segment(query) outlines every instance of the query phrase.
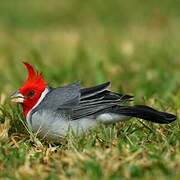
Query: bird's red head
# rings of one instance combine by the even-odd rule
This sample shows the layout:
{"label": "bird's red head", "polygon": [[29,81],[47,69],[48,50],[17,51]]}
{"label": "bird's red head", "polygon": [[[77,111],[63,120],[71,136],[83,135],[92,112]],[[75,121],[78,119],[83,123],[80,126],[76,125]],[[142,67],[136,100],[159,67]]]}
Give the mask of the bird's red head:
{"label": "bird's red head", "polygon": [[22,104],[24,115],[26,116],[30,110],[34,107],[40,98],[45,89],[46,89],[47,85],[43,78],[42,74],[36,71],[35,70],[32,65],[31,65],[27,63],[23,62],[28,72],[28,77],[26,81],[22,87],[13,95],[12,96],[14,102],[17,102]]}

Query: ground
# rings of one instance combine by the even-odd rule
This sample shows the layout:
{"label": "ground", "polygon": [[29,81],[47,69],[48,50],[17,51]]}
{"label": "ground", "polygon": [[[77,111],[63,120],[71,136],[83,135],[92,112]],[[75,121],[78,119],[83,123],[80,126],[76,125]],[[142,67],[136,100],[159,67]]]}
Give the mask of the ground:
{"label": "ground", "polygon": [[129,121],[106,126],[100,125],[95,129],[81,136],[77,137],[70,133],[66,139],[59,144],[51,144],[37,139],[27,128],[20,107],[10,103],[8,97],[12,92],[20,87],[26,77],[26,72],[21,62],[26,61],[34,64],[39,71],[43,72],[44,77],[50,85],[55,87],[79,80],[83,86],[95,85],[110,80],[112,83],[111,90],[135,95],[135,103],[147,104],[161,110],[171,112],[179,116],[180,112],[180,34],[180,14],[178,1],[165,0],[161,1],[133,1],[127,0],[122,1],[114,0],[110,1],[92,0],[83,1],[81,0],[63,1],[53,0],[44,2],[43,0],[25,2],[21,0],[14,1],[6,0],[1,0],[0,9],[0,101],[0,175],[1,179],[32,179],[36,178],[43,179],[125,179],[135,178],[150,179],[180,179],[180,124],[179,117],[175,123],[167,125],[153,124],[133,118]]}

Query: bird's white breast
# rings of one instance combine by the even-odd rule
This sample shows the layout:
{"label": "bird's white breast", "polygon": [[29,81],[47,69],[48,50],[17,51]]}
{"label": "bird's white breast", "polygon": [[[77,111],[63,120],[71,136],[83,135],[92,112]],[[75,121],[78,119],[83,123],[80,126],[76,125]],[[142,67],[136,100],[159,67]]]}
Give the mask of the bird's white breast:
{"label": "bird's white breast", "polygon": [[31,127],[34,132],[42,138],[50,139],[56,141],[65,136],[66,136],[70,129],[73,130],[74,133],[78,135],[96,126],[99,122],[107,124],[108,123],[112,123],[123,120],[127,119],[128,117],[110,113],[107,113],[99,115],[96,119],[88,118],[83,118],[76,120],[72,120],[65,118],[60,114],[62,113],[52,112],[49,110],[41,110],[39,111],[34,113],[31,118],[31,124],[29,121],[29,126]]}
{"label": "bird's white breast", "polygon": [[28,123],[31,128],[32,128],[33,132],[34,132],[42,138],[57,140],[62,137],[66,136],[69,130],[72,129],[75,134],[80,134],[83,132],[87,131],[87,129],[95,127],[97,123],[97,121],[93,119],[88,118],[84,118],[72,121],[73,120],[65,119],[60,114],[59,116],[56,112],[52,112],[48,110],[43,110],[45,111],[40,111],[36,112],[32,115],[31,122]]}

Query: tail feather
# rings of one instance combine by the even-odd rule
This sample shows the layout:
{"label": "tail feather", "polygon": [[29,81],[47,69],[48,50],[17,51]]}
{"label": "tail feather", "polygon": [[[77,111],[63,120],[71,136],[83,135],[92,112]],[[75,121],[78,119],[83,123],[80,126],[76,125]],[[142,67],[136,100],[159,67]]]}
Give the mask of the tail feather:
{"label": "tail feather", "polygon": [[143,105],[136,105],[134,106],[118,106],[114,107],[113,111],[115,111],[112,113],[115,113],[123,115],[132,117],[136,117],[142,119],[156,123],[164,124],[168,124],[176,120],[177,117],[174,115],[169,113],[158,111],[150,107]]}

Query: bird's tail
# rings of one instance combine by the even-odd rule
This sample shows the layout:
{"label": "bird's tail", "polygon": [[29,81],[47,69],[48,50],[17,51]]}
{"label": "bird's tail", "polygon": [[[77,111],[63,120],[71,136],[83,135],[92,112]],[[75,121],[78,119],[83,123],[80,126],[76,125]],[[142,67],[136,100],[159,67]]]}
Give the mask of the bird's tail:
{"label": "bird's tail", "polygon": [[143,105],[137,105],[133,106],[117,106],[112,109],[112,113],[113,113],[126,116],[139,118],[142,119],[156,123],[164,124],[168,124],[176,120],[177,117],[174,115],[169,113],[158,111],[150,107]]}

